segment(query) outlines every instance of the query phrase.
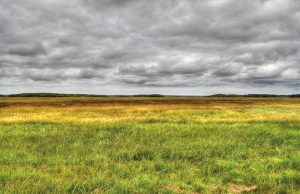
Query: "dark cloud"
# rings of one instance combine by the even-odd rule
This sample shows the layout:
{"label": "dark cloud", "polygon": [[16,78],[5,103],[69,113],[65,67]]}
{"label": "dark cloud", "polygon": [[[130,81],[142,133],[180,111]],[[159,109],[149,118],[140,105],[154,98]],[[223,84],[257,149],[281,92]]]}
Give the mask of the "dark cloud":
{"label": "dark cloud", "polygon": [[27,45],[14,45],[9,48],[8,47],[7,53],[10,55],[14,55],[25,56],[32,57],[43,54],[44,55],[46,54],[46,50],[42,44],[41,44],[35,43],[37,44]]}
{"label": "dark cloud", "polygon": [[215,75],[217,77],[228,77],[238,74],[240,71],[240,67],[236,64],[231,64],[229,65],[225,65],[221,66],[217,69],[213,71],[213,75]]}
{"label": "dark cloud", "polygon": [[63,88],[68,92],[83,91],[93,93],[116,93],[121,92],[141,93],[157,91],[164,93],[174,93],[181,94],[181,89],[193,94],[218,93],[229,91],[227,93],[244,92],[297,93],[299,89],[300,75],[300,2],[296,0],[205,0],[201,1],[193,0],[184,1],[176,0],[157,1],[135,0],[76,0],[72,1],[60,0],[41,1],[37,0],[2,0],[0,4],[0,90],[24,92],[36,87],[45,91]]}

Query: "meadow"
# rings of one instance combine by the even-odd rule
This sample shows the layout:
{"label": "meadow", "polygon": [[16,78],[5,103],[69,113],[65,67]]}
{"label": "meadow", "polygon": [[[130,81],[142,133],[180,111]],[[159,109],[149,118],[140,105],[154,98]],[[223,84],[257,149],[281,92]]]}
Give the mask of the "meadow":
{"label": "meadow", "polygon": [[0,102],[0,193],[195,193],[300,193],[300,98],[211,98],[206,97],[196,98],[162,97],[153,98],[141,97],[96,97],[26,98],[9,98],[1,97]]}

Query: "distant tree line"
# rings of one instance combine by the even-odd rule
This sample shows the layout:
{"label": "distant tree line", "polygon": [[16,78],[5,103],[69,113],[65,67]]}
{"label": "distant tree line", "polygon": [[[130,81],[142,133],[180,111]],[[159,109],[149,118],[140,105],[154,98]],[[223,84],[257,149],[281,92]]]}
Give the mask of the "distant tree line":
{"label": "distant tree line", "polygon": [[212,95],[208,97],[300,97],[300,94],[283,95],[267,94],[250,94],[244,95],[228,94],[214,94],[216,95]]}
{"label": "distant tree line", "polygon": [[102,95],[82,94],[69,94],[51,93],[19,93],[21,94],[0,95],[0,97],[284,97],[299,98],[300,94],[283,95],[267,94],[249,94],[245,95],[229,94],[216,94],[208,96],[184,96],[168,95],[154,94],[150,94],[130,95]]}
{"label": "distant tree line", "polygon": [[52,93],[21,93],[19,94],[2,95],[0,95],[0,96],[5,97],[82,97],[99,96],[99,97],[102,95],[96,95],[80,94],[68,94]]}
{"label": "distant tree line", "polygon": [[21,94],[17,94],[1,95],[0,93],[0,97],[164,97],[163,95],[157,94],[152,94],[146,95],[148,94],[134,95],[101,95],[83,94],[69,94],[51,93],[19,93]]}

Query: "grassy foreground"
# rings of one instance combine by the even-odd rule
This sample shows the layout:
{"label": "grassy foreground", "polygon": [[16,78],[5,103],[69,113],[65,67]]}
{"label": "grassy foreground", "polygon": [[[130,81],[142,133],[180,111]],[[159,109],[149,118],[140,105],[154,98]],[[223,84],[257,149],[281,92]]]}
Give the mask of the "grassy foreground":
{"label": "grassy foreground", "polygon": [[0,193],[192,193],[300,193],[300,99],[277,98],[94,98],[0,98]]}

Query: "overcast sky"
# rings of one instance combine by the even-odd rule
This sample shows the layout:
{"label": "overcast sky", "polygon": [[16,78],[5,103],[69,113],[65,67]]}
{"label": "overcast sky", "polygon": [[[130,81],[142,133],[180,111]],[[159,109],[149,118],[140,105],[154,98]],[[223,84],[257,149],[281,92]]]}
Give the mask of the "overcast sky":
{"label": "overcast sky", "polygon": [[153,93],[187,95],[204,95],[216,93],[235,93],[239,94],[256,93],[270,93],[281,94],[300,93],[300,0],[294,0],[106,0],[0,0],[0,93],[43,92],[110,94],[136,94]]}

